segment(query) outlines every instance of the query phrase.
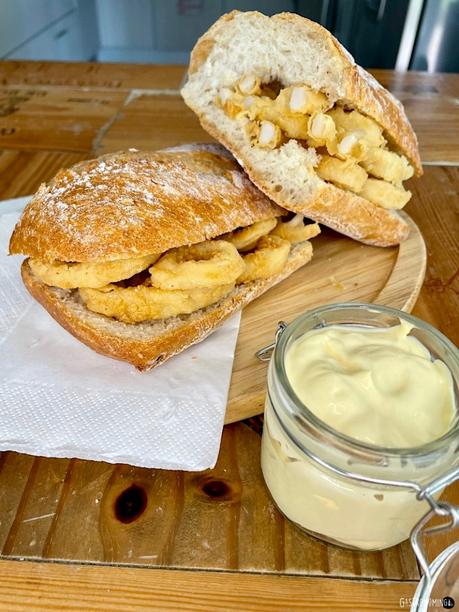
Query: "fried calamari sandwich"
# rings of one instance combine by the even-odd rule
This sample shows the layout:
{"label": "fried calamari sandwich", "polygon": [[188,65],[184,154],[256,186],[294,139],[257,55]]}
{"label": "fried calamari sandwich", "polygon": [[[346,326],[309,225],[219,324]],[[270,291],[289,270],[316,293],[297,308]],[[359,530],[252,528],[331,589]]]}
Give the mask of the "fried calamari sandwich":
{"label": "fried calamari sandwich", "polygon": [[188,149],[152,152],[129,151],[111,154],[61,170],[47,185],[42,185],[24,211],[11,237],[9,253],[27,255],[22,267],[22,278],[28,290],[58,322],[77,338],[98,352],[131,363],[141,370],[150,369],[191,345],[203,339],[230,315],[309,261],[312,255],[311,238],[320,232],[316,223],[305,223],[302,216],[286,217],[286,211],[272,202],[253,185],[239,166],[220,146],[196,146]]}
{"label": "fried calamari sandwich", "polygon": [[182,90],[183,99],[198,116],[204,128],[235,155],[255,185],[280,206],[308,217],[362,242],[383,246],[398,244],[408,235],[408,226],[396,211],[407,203],[411,195],[402,183],[412,176],[423,174],[416,137],[400,103],[369,74],[357,65],[341,44],[323,27],[297,15],[283,13],[270,18],[260,13],[234,11],[223,16],[200,38],[192,51],[187,82]]}

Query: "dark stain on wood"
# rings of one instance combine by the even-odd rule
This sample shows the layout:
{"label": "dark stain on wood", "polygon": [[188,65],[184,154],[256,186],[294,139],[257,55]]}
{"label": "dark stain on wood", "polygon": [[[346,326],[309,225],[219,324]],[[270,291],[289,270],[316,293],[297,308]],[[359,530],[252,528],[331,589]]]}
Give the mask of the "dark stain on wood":
{"label": "dark stain on wood", "polygon": [[147,495],[145,491],[140,485],[133,484],[123,491],[116,499],[114,507],[115,517],[121,522],[126,524],[131,523],[141,516],[146,509],[148,501]]}
{"label": "dark stain on wood", "polygon": [[201,486],[202,491],[211,499],[216,499],[220,501],[224,501],[228,500],[232,498],[232,493],[231,486],[226,482],[222,480],[215,480],[209,479],[208,481],[204,482]]}

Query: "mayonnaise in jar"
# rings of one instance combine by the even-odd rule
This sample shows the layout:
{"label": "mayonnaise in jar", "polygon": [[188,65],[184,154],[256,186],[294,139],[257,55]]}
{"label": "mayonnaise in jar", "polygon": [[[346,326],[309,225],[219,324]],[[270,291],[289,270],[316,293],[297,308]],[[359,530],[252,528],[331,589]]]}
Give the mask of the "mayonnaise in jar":
{"label": "mayonnaise in jar", "polygon": [[[321,462],[333,465],[343,472],[360,473],[367,477],[397,482],[409,480],[425,484],[448,469],[458,458],[457,442],[458,436],[454,373],[458,365],[457,349],[435,330],[403,313],[373,306],[342,305],[319,309],[320,316],[308,315],[289,333],[289,326],[282,335],[270,364],[262,448],[262,468],[266,484],[281,511],[303,529],[326,540],[349,547],[370,550],[386,548],[407,539],[414,525],[428,510],[428,502],[417,500],[413,490],[359,482],[328,470]],[[317,318],[325,318],[328,324],[317,326]],[[440,351],[443,340],[451,351]]]}

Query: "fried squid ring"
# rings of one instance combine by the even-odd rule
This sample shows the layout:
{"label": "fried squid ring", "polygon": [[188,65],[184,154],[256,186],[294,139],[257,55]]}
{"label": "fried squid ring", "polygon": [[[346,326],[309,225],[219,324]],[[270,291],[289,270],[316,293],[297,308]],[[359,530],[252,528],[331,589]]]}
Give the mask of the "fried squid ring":
{"label": "fried squid ring", "polygon": [[313,223],[306,225],[304,223],[304,217],[300,214],[296,214],[291,220],[285,221],[279,220],[276,226],[270,235],[279,237],[290,242],[292,244],[296,244],[310,239],[316,236],[320,233],[320,228],[317,223]]}
{"label": "fried squid ring", "polygon": [[247,227],[241,228],[230,233],[224,236],[224,240],[232,243],[238,251],[248,251],[254,248],[260,238],[270,233],[272,229],[276,227],[277,221],[276,217],[269,219],[257,222]]}
{"label": "fried squid ring", "polygon": [[164,290],[185,290],[217,287],[223,284],[234,283],[244,269],[244,263],[235,246],[224,240],[213,240],[194,245],[176,248],[171,250],[161,257],[150,269],[152,286]]}
{"label": "fried squid ring", "polygon": [[80,297],[88,309],[108,317],[112,317],[125,323],[139,323],[143,321],[154,319],[163,319],[184,314],[189,314],[216,302],[230,293],[234,287],[234,283],[217,286],[208,289],[178,290],[173,291],[158,289],[144,284],[125,288],[110,284],[100,289],[84,288],[79,289]]}
{"label": "fried squid ring", "polygon": [[119,281],[130,277],[144,270],[158,259],[159,254],[152,254],[134,258],[100,262],[90,262],[70,263],[57,261],[48,263],[30,257],[29,264],[33,273],[47,285],[68,289],[80,287],[98,288],[103,287],[109,283]]}
{"label": "fried squid ring", "polygon": [[255,251],[244,256],[244,262],[246,265],[246,269],[237,280],[237,284],[245,283],[260,279],[265,279],[281,272],[287,261],[290,250],[290,243],[277,236],[269,235],[263,237],[257,242]]}

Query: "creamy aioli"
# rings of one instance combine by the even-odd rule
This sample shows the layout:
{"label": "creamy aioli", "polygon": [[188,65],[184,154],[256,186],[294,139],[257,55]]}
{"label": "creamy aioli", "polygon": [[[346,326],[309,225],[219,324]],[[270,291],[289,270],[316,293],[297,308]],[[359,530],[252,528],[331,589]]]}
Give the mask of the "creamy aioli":
{"label": "creamy aioli", "polygon": [[336,325],[309,331],[294,342],[286,353],[285,364],[287,377],[296,395],[307,408],[328,425],[341,433],[368,444],[393,448],[403,448],[419,446],[441,437],[448,430],[455,413],[455,406],[452,376],[446,365],[438,359],[433,361],[427,348],[413,336],[409,336],[412,326],[404,321],[396,326],[384,329]]}
{"label": "creamy aioli", "polygon": [[429,509],[427,502],[419,502],[412,491],[395,488],[373,487],[336,476],[321,469],[313,462],[306,458],[288,437],[280,425],[268,401],[265,410],[265,421],[262,442],[262,469],[265,481],[279,509],[291,520],[308,532],[336,543],[364,550],[377,550],[395,545],[408,538],[412,528]]}
{"label": "creamy aioli", "polygon": [[[400,325],[390,328],[379,329],[354,326],[333,325],[308,332],[293,342],[286,352],[285,361],[286,374],[298,398],[319,418],[337,431],[368,444],[394,448],[414,447],[439,438],[449,429],[455,419],[455,403],[452,376],[446,365],[440,360],[432,360],[428,349],[409,333],[414,328],[403,320]],[[430,509],[426,501],[418,501],[413,490],[395,487],[364,483],[337,475],[308,458],[281,425],[272,401],[277,395],[267,394],[263,435],[261,466],[266,483],[279,508],[287,517],[309,532],[333,542],[366,550],[382,549],[406,540],[416,522]],[[391,459],[386,468],[393,479],[429,482],[454,460],[446,455],[436,462],[417,464],[405,459]],[[343,461],[341,451],[323,441],[327,460],[336,466]],[[353,470],[365,469],[350,455],[349,460]],[[275,370],[271,361],[270,372]]]}

